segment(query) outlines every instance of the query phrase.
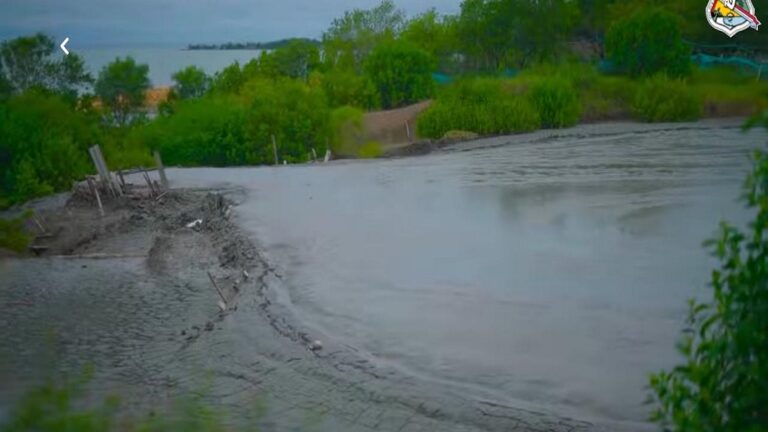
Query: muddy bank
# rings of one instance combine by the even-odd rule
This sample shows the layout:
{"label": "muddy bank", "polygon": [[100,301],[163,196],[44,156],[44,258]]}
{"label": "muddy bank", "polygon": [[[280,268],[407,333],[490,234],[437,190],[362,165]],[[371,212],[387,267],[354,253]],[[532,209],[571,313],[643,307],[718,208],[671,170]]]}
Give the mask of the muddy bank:
{"label": "muddy bank", "polygon": [[606,121],[590,123],[583,123],[566,129],[544,129],[533,132],[513,135],[487,136],[477,136],[469,138],[448,137],[441,139],[422,139],[407,143],[384,146],[384,157],[396,157],[424,155],[442,150],[451,151],[463,151],[514,144],[544,143],[555,140],[574,139],[582,139],[588,137],[598,137],[609,138],[621,135],[641,134],[665,132],[697,131],[731,129],[741,128],[747,117],[723,117],[704,119],[696,122],[672,123],[645,123],[628,120]]}
{"label": "muddy bank", "polygon": [[[496,403],[492,397],[467,396],[461,388],[407,375],[341,342],[335,342],[300,324],[289,307],[279,300],[283,276],[270,265],[251,237],[240,229],[238,204],[247,198],[245,189],[228,188],[217,191],[187,189],[170,191],[159,199],[148,197],[120,200],[108,204],[103,219],[90,203],[71,199],[66,205],[39,212],[41,221],[52,235],[38,241],[47,247],[39,256],[0,260],[0,326],[10,330],[0,335],[0,421],[25,391],[50,375],[73,375],[89,364],[96,373],[89,387],[92,401],[109,394],[120,394],[125,412],[141,412],[170,405],[179,395],[202,394],[206,403],[225,411],[232,426],[257,425],[267,430],[313,429],[318,430],[503,430],[540,431],[607,430],[591,423],[562,417],[528,406]],[[323,340],[323,350],[308,349],[314,339]],[[224,296],[225,311],[218,306]]]}

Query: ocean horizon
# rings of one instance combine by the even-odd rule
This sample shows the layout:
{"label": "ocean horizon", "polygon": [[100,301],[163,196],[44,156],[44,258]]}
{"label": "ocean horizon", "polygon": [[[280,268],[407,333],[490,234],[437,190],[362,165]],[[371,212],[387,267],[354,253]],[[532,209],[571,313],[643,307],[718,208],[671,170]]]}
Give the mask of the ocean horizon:
{"label": "ocean horizon", "polygon": [[185,47],[90,47],[80,48],[72,47],[71,52],[80,56],[84,59],[87,70],[96,78],[103,67],[117,58],[133,57],[140,64],[147,64],[149,68],[149,78],[153,87],[169,86],[173,84],[172,75],[176,72],[188,66],[192,65],[202,68],[207,74],[212,75],[237,61],[242,65],[259,56],[262,50],[190,50]]}

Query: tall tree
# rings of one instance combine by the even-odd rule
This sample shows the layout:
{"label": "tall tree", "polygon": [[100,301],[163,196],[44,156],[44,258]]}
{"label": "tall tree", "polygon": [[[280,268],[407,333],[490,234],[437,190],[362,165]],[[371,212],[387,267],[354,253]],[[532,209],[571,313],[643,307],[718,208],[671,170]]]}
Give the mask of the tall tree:
{"label": "tall tree", "polygon": [[565,42],[578,22],[579,13],[577,4],[570,0],[464,0],[461,5],[461,11],[457,25],[458,37],[468,58],[470,67],[483,70],[495,70],[507,67],[520,67],[534,61],[551,60],[559,55]]}
{"label": "tall tree", "polygon": [[75,97],[79,91],[84,89],[93,82],[92,77],[86,72],[83,60],[73,52],[61,59],[56,55],[56,48],[52,39],[45,34],[39,33],[32,36],[19,37],[11,40],[5,41],[0,44],[0,80],[8,93],[15,94],[21,93],[33,87],[42,88],[71,97]]}
{"label": "tall tree", "polygon": [[453,56],[457,51],[457,41],[455,35],[455,18],[451,16],[440,16],[434,8],[411,19],[406,23],[399,38],[405,41],[428,52],[438,60],[439,66],[442,70],[447,70],[452,69],[453,64],[452,60]]}
{"label": "tall tree", "polygon": [[404,13],[396,7],[391,0],[383,0],[377,7],[368,10],[356,9],[345,12],[343,17],[334,19],[330,27],[323,35],[324,57],[329,66],[361,71],[364,59],[380,43],[393,40],[401,29],[405,19]]}
{"label": "tall tree", "polygon": [[210,77],[202,69],[195,66],[189,66],[173,74],[172,77],[175,83],[173,89],[176,95],[182,99],[198,98],[205,94],[210,87],[211,81]]}
{"label": "tall tree", "polygon": [[150,88],[150,81],[148,77],[149,67],[145,64],[137,64],[133,58],[129,56],[124,59],[118,58],[104,67],[100,72],[95,85],[95,93],[109,110],[112,121],[118,125],[125,125],[132,121],[139,109],[144,104],[145,92]]}
{"label": "tall tree", "polygon": [[427,52],[403,42],[382,44],[374,50],[365,62],[365,68],[366,74],[378,91],[383,108],[392,108],[423,100],[432,96],[434,83],[431,75],[434,65],[434,60]]}
{"label": "tall tree", "polygon": [[310,73],[319,67],[320,63],[320,57],[319,50],[315,43],[307,40],[294,39],[271,52],[263,51],[259,59],[258,66],[259,71],[268,76],[284,76],[301,79],[306,81]]}

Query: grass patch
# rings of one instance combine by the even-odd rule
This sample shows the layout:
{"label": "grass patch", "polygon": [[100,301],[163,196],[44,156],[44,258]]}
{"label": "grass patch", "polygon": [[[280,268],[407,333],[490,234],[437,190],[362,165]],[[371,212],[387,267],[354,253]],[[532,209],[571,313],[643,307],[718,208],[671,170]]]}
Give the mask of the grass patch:
{"label": "grass patch", "polygon": [[362,145],[358,150],[358,157],[365,159],[369,159],[376,158],[380,157],[383,153],[382,147],[379,142],[373,141],[369,141]]}
{"label": "grass patch", "polygon": [[25,221],[31,216],[31,212],[27,211],[24,215],[11,219],[0,219],[0,248],[8,249],[20,253],[25,251],[30,244],[31,238],[24,229]]}
{"label": "grass patch", "polygon": [[542,127],[547,128],[559,128],[571,126],[575,124],[579,121],[581,114],[581,108],[580,97],[570,82],[561,78],[553,77],[555,78],[544,78],[535,83],[531,88],[528,95],[533,105],[538,111]]}
{"label": "grass patch", "polygon": [[641,120],[649,122],[671,122],[696,120],[701,116],[702,108],[702,102],[698,95],[683,80],[670,78],[665,75],[656,75],[640,83],[635,94],[632,105],[633,112]]}

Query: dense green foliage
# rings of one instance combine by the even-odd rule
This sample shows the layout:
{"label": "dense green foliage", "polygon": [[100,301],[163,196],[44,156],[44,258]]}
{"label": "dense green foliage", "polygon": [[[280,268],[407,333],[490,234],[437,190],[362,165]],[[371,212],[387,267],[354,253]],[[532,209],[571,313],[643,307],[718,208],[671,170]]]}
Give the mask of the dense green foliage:
{"label": "dense green foliage", "polygon": [[432,95],[434,85],[431,74],[434,66],[434,61],[428,53],[405,43],[383,44],[376,48],[367,59],[365,63],[365,72],[378,92],[383,108],[393,108],[427,99]]}
{"label": "dense green foliage", "polygon": [[211,80],[203,70],[195,66],[190,66],[177,72],[172,75],[174,82],[173,90],[175,95],[182,99],[198,98],[204,95],[209,89]]}
{"label": "dense green foliage", "polygon": [[708,243],[721,265],[711,275],[712,297],[709,301],[691,300],[688,321],[689,330],[684,335],[678,349],[685,358],[684,363],[670,371],[663,371],[652,376],[651,384],[658,407],[653,417],[667,429],[678,431],[756,432],[768,430],[768,309],[768,167],[768,156],[763,149],[755,152],[753,169],[744,186],[746,203],[756,214],[746,230],[722,222],[718,236]]}
{"label": "dense green foliage", "polygon": [[349,106],[343,106],[332,111],[330,115],[330,126],[332,133],[330,145],[332,150],[335,154],[347,156],[353,156],[357,153],[365,138],[363,128],[363,112],[355,107]]}
{"label": "dense green foliage", "polygon": [[580,117],[581,111],[581,106],[578,93],[568,81],[558,78],[547,78],[538,80],[533,84],[529,94],[531,101],[538,111],[541,122],[541,126],[545,128],[557,128],[571,126],[577,123]]}
{"label": "dense green foliage", "polygon": [[501,70],[506,68],[523,66],[533,61],[554,60],[563,53],[564,42],[578,21],[579,11],[576,2],[565,0],[543,0],[539,1],[519,0],[466,0],[461,3],[461,9],[456,26],[457,38],[468,63],[466,67],[471,70]]}
{"label": "dense green foliage", "polygon": [[676,16],[660,8],[643,8],[628,17],[615,22],[611,26],[606,36],[605,48],[608,56],[620,69],[634,76],[652,75],[660,72],[664,72],[671,76],[681,76],[688,75],[691,69],[690,60],[690,48],[683,43],[678,20]]}
{"label": "dense green foliage", "polygon": [[337,69],[326,73],[318,77],[319,80],[328,100],[329,105],[333,107],[338,107],[348,105],[371,110],[381,107],[380,96],[376,88],[367,75],[358,75],[351,71],[346,71]]}
{"label": "dense green foliage", "polygon": [[93,120],[85,114],[73,110],[70,104],[61,97],[41,92],[32,91],[13,97],[0,106],[0,204],[7,205],[40,196],[71,187],[71,182],[87,173],[89,169],[87,151],[88,143],[94,142],[96,135],[93,125]]}
{"label": "dense green foliage", "polygon": [[32,36],[18,38],[2,42],[0,46],[0,94],[19,94],[29,89],[46,89],[66,96],[71,99],[76,98],[78,90],[92,82],[92,77],[86,72],[83,60],[74,53],[63,57],[58,56],[57,48],[49,36],[39,33]]}
{"label": "dense green foliage", "polygon": [[279,159],[290,162],[306,161],[313,147],[320,153],[324,152],[327,134],[328,110],[323,93],[297,81],[285,79],[274,80],[263,78],[256,78],[243,84],[239,94],[217,94],[194,100],[182,101],[175,106],[173,114],[159,119],[134,133],[131,137],[146,147],[160,150],[166,163],[189,166],[219,166],[274,163],[272,140],[273,135],[277,143]]}
{"label": "dense green foliage", "polygon": [[460,82],[448,89],[419,117],[417,128],[420,135],[432,138],[441,138],[449,131],[460,130],[484,134],[495,134],[510,133],[534,130],[539,126],[541,120],[537,111],[525,96],[505,90],[500,80],[490,79],[468,79]]}
{"label": "dense green foliage", "polygon": [[149,67],[145,64],[137,64],[133,58],[129,56],[124,59],[118,58],[107,65],[101,70],[94,86],[95,93],[109,112],[111,120],[116,124],[122,126],[136,119],[138,110],[143,106],[145,93],[151,85],[148,76]]}
{"label": "dense green foliage", "polygon": [[632,108],[638,118],[644,121],[653,122],[676,121],[687,121],[697,119],[701,113],[701,101],[683,80],[669,78],[664,75],[657,75],[644,81],[638,86],[632,104]]}
{"label": "dense green foliage", "polygon": [[325,62],[328,68],[337,68],[360,72],[366,58],[373,49],[381,43],[393,41],[403,25],[405,18],[404,13],[395,7],[394,3],[390,0],[383,0],[379,5],[369,10],[355,9],[345,12],[344,16],[333,20],[330,27],[323,35],[323,46]]}
{"label": "dense green foliage", "polygon": [[280,76],[293,78],[307,80],[311,72],[319,68],[320,64],[320,57],[319,50],[316,44],[303,40],[294,40],[278,48],[271,52],[266,51],[262,51],[259,63],[260,72],[268,76]]}

